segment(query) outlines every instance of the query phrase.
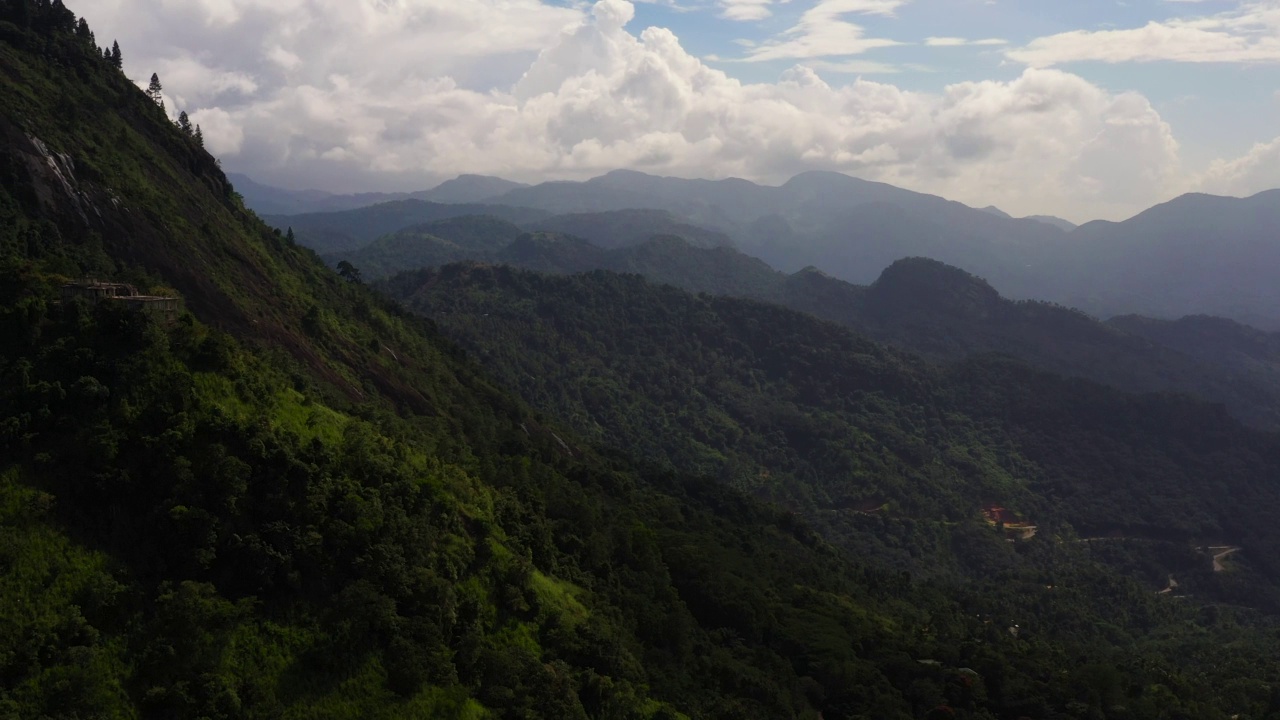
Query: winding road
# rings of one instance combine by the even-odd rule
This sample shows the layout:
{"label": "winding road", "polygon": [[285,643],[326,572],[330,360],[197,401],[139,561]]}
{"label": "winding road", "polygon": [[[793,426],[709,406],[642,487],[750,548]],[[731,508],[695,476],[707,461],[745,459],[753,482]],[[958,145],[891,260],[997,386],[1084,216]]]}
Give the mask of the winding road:
{"label": "winding road", "polygon": [[1236,546],[1210,546],[1208,549],[1213,552],[1213,572],[1221,572],[1226,569],[1222,562],[1223,559],[1243,549]]}

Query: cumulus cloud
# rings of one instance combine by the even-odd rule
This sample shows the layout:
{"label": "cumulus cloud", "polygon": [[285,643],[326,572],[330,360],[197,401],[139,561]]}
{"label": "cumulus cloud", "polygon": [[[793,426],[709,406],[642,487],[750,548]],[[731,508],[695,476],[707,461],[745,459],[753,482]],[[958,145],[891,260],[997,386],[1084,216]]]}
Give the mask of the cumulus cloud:
{"label": "cumulus cloud", "polygon": [[1270,142],[1257,144],[1242,157],[1234,160],[1217,160],[1200,179],[1199,186],[1203,191],[1227,195],[1248,196],[1267,189],[1280,188],[1280,136]]}
{"label": "cumulus cloud", "polygon": [[1164,61],[1189,62],[1280,63],[1280,0],[1264,0],[1260,2],[1247,2],[1228,12],[1207,16],[1176,19],[1164,22],[1151,22],[1140,28],[1093,31],[1080,30],[1034,39],[1029,45],[1006,52],[1010,59],[1036,67],[1044,67],[1082,61],[1098,61],[1110,63]]}
{"label": "cumulus cloud", "polygon": [[[141,78],[160,67],[174,107],[188,110],[204,129],[207,143],[233,168],[278,185],[339,190],[420,188],[463,172],[489,173],[527,181],[585,178],[621,167],[689,177],[742,177],[774,183],[808,169],[837,170],[983,206],[993,202],[1016,214],[1051,213],[1079,219],[1125,216],[1179,190],[1178,148],[1169,127],[1141,95],[1110,93],[1069,72],[1031,68],[1012,81],[959,83],[937,93],[913,92],[862,78],[837,86],[818,75],[823,64],[853,61],[816,59],[788,70],[774,83],[742,83],[689,54],[670,30],[629,30],[635,9],[625,0],[602,0],[584,12],[523,0],[200,0],[196,4],[143,0],[103,0],[113,8],[102,18],[130,18],[140,29],[91,17],[99,37],[121,36],[130,72]],[[840,24],[847,12],[889,12],[900,3],[883,0],[824,0],[822,17]]]}

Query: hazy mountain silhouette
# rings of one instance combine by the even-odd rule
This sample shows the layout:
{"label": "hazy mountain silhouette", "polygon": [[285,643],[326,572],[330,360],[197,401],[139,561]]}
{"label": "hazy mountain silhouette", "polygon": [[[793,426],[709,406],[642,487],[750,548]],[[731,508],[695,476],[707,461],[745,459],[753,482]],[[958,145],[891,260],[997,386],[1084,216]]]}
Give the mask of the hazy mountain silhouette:
{"label": "hazy mountain silhouette", "polygon": [[1062,218],[1048,215],[1032,215],[1025,218],[1026,219],[1033,220],[1047,224],[1069,232],[1075,229],[1078,225]]}
{"label": "hazy mountain silhouette", "polygon": [[638,244],[656,236],[668,235],[682,237],[692,245],[699,247],[712,247],[732,245],[732,240],[726,234],[681,221],[667,211],[646,209],[630,209],[593,213],[585,213],[556,216],[530,224],[530,229],[555,233],[569,234],[585,239],[598,246],[608,249]]}
{"label": "hazy mountain silhouette", "polygon": [[292,228],[299,242],[321,253],[350,251],[363,246],[384,235],[414,226],[446,219],[468,216],[490,216],[517,223],[537,221],[546,218],[546,213],[534,209],[478,204],[446,204],[411,199],[385,203],[349,211],[283,216],[268,216],[263,219],[280,229]]}
{"label": "hazy mountain silhouette", "polygon": [[496,177],[477,175],[462,175],[429,190],[409,192],[338,194],[317,190],[289,190],[260,183],[243,174],[228,174],[229,178],[244,199],[246,206],[261,215],[289,215],[322,212],[335,212],[358,209],[382,203],[412,199],[443,203],[478,203],[526,185]]}
{"label": "hazy mountain silhouette", "polygon": [[[1180,197],[1123,222],[1091,222],[1077,228],[1060,217],[1012,218],[996,208],[976,209],[954,201],[831,172],[803,172],[777,188],[735,179],[713,181],[659,177],[633,171],[617,171],[583,182],[554,182],[512,189],[484,201],[489,205],[542,211],[541,216],[476,207],[406,218],[400,226],[387,219],[370,225],[362,216],[337,216],[304,222],[275,217],[276,225],[306,226],[302,241],[324,250],[351,249],[382,234],[449,215],[492,214],[537,230],[578,235],[606,248],[630,244],[658,235],[677,235],[697,245],[722,244],[726,236],[737,248],[787,273],[811,266],[850,283],[870,284],[891,264],[904,257],[929,257],[983,276],[1005,297],[1042,299],[1070,305],[1103,317],[1133,313],[1169,319],[1197,313],[1224,316],[1269,330],[1280,326],[1280,190],[1242,199],[1195,195]],[[488,178],[459,178],[442,196],[473,197],[506,187],[505,181]],[[575,216],[549,222],[545,214]],[[380,214],[367,208],[354,212]]]}
{"label": "hazy mountain silhouette", "polygon": [[1242,199],[1197,195],[1183,196],[1123,222],[1091,222],[1077,228],[1057,217],[1011,218],[997,209],[976,209],[938,197],[829,172],[806,172],[775,188],[735,179],[714,181],[662,178],[629,171],[616,172],[582,183],[549,183],[507,193],[493,202],[535,207],[554,212],[581,212],[641,207],[665,210],[692,223],[726,232],[739,248],[782,270],[793,271],[811,265],[849,282],[870,283],[892,262],[906,256],[928,256],[982,275],[1008,297],[1049,299],[1102,315],[1135,313],[1168,318],[1200,313],[1220,315],[1268,328],[1280,327],[1280,190]]}
{"label": "hazy mountain silhouette", "polygon": [[1051,303],[1007,300],[985,280],[933,259],[911,258],[894,262],[869,286],[850,284],[811,266],[789,275],[730,247],[701,248],[677,236],[663,236],[609,250],[568,234],[522,233],[516,225],[491,218],[458,218],[395,233],[355,252],[325,256],[332,265],[345,258],[371,278],[463,260],[476,260],[559,274],[604,270],[642,274],[651,280],[688,290],[768,301],[843,324],[876,339],[945,363],[992,352],[1013,356],[1049,371],[1082,377],[1131,391],[1182,392],[1223,403],[1239,418],[1259,427],[1280,428],[1280,338],[1222,318],[1188,318],[1174,322],[1127,316],[1105,323],[1080,311]]}
{"label": "hazy mountain silhouette", "polygon": [[1054,299],[1103,315],[1132,313],[1167,318],[1200,313],[1223,316],[1270,330],[1280,328],[1280,190],[1272,190],[1245,199],[1196,194],[1184,195],[1119,223],[1096,221],[1081,226],[1070,234],[1070,242],[1057,246],[1049,264],[1056,271],[1041,273],[1041,281]]}

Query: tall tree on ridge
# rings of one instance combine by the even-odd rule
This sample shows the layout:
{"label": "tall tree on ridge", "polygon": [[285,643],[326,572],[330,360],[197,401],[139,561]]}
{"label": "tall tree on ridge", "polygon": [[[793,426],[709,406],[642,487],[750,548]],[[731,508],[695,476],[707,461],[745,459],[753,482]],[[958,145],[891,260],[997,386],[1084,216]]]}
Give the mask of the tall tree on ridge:
{"label": "tall tree on ridge", "polygon": [[146,93],[159,108],[164,109],[163,94],[163,89],[157,73],[153,73]]}

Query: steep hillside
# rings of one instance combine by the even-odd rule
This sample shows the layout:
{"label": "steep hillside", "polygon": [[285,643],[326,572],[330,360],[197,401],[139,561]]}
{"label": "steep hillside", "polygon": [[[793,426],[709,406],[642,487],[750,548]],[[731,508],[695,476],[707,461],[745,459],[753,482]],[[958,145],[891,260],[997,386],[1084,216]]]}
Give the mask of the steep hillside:
{"label": "steep hillside", "polygon": [[[933,578],[970,608],[1001,607],[1020,619],[1013,635],[1034,627],[1039,639],[1056,644],[1122,642],[1129,657],[1191,657],[1155,638],[1182,635],[1180,613],[1212,614],[1218,602],[1277,610],[1277,567],[1268,559],[1277,540],[1268,511],[1279,499],[1272,478],[1280,466],[1280,438],[1246,431],[1213,408],[1173,397],[1127,396],[1089,383],[1061,380],[1006,361],[982,360],[942,371],[877,347],[829,324],[764,304],[691,295],[605,272],[554,278],[504,268],[454,266],[395,279],[395,285],[414,306],[430,312],[490,368],[533,403],[570,418],[582,433],[681,466],[693,466],[795,509],[832,541],[850,550]],[[1240,637],[1270,632],[1271,621],[1254,616]],[[1146,591],[1115,593],[1136,580]],[[1099,615],[1109,618],[1107,628],[1085,619]],[[989,533],[982,512],[1003,532]],[[1260,658],[1270,651],[1244,640]]]}
{"label": "steep hillside", "polygon": [[[1131,396],[1091,384],[1048,376],[1016,363],[987,357],[942,370],[882,348],[841,328],[792,311],[741,300],[689,295],[673,288],[649,285],[637,277],[598,272],[570,277],[541,276],[513,269],[462,266],[395,278],[390,286],[416,307],[433,310],[445,330],[478,351],[494,371],[546,410],[578,421],[578,429],[619,447],[637,447],[678,467],[691,465],[822,520],[818,510],[851,508],[876,498],[893,511],[918,519],[960,520],[990,501],[1030,514],[1051,525],[1069,521],[1083,532],[1115,528],[1205,540],[1250,537],[1271,546],[1269,512],[1245,506],[1278,489],[1267,478],[1280,467],[1280,437],[1247,431],[1216,408],[1173,396]],[[1228,456],[1240,471],[1226,478],[1213,468]],[[1137,472],[1130,453],[1145,458]],[[981,448],[1003,448],[987,457]]]}

